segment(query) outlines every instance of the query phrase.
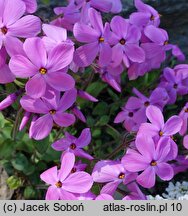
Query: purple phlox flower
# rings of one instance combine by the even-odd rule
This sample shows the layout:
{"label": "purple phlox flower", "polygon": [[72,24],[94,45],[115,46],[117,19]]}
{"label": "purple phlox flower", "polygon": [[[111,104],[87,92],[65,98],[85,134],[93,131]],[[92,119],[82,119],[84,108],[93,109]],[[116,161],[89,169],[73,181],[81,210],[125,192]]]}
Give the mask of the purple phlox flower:
{"label": "purple phlox flower", "polygon": [[133,182],[129,184],[128,183],[127,187],[129,191],[130,191],[128,195],[123,198],[122,200],[147,200],[147,199],[146,197],[140,189],[137,183],[135,182]]}
{"label": "purple phlox flower", "polygon": [[181,49],[176,45],[173,45],[172,48],[172,55],[177,58],[178,61],[185,61],[185,56]]}
{"label": "purple phlox flower", "polygon": [[88,192],[80,194],[74,194],[76,198],[76,200],[94,200],[96,196],[95,194],[94,194],[90,191],[88,191]]}
{"label": "purple phlox flower", "polygon": [[154,186],[155,184],[156,174],[164,181],[172,179],[174,175],[173,168],[167,162],[169,158],[168,155],[171,149],[171,147],[170,138],[168,137],[161,138],[156,144],[153,139],[149,136],[145,134],[141,134],[143,135],[137,135],[136,142],[137,151],[130,149],[128,150],[126,155],[123,157],[122,162],[126,169],[131,172],[138,172],[143,171],[136,179],[138,183],[142,186],[146,188],[150,188]]}
{"label": "purple phlox flower", "polygon": [[82,7],[80,4],[81,8],[81,16],[79,22],[86,25],[90,25],[89,10],[91,7],[89,3],[83,2]]}
{"label": "purple phlox flower", "polygon": [[168,35],[166,31],[160,28],[158,28],[152,25],[148,25],[144,30],[144,33],[150,41],[151,42],[142,43],[141,46],[144,49],[146,57],[146,60],[150,60],[151,68],[159,68],[161,64],[166,58],[166,51],[172,49],[172,45],[167,41],[169,40]]}
{"label": "purple phlox flower", "polygon": [[86,169],[87,165],[87,164],[82,163],[82,161],[80,160],[76,162],[71,171],[71,173],[73,173],[79,171],[84,171]]}
{"label": "purple phlox flower", "polygon": [[121,92],[120,79],[120,75],[116,76],[114,76],[108,73],[103,73],[103,75],[101,75],[102,80],[107,83],[113,88],[117,91],[120,92]]}
{"label": "purple phlox flower", "polygon": [[25,3],[26,7],[26,12],[28,13],[32,13],[36,12],[37,8],[37,1],[35,0],[21,0]]}
{"label": "purple phlox flower", "polygon": [[115,0],[117,1],[111,0],[106,0],[109,1],[112,5],[112,7],[110,12],[115,13],[120,13],[122,10],[122,4],[121,0]]}
{"label": "purple phlox flower", "polygon": [[[168,37],[167,32],[162,29],[156,28],[155,26],[149,25],[144,30],[145,36],[143,33],[141,41],[142,41],[141,46],[145,53],[145,61],[141,63],[132,63],[129,69],[128,70],[128,75],[131,80],[135,79],[139,76],[143,76],[145,73],[149,72],[153,69],[157,69],[160,68],[162,62],[165,60],[166,56],[166,51],[172,49],[173,49],[173,45],[169,44],[168,43]],[[144,36],[144,41],[143,39]]]}
{"label": "purple phlox flower", "polygon": [[146,36],[145,40],[146,41],[142,43],[144,44],[148,42],[151,42],[162,47],[163,47],[164,50],[169,50],[173,47],[171,46],[173,45],[169,44],[169,39],[168,34],[164,29],[156,27],[152,25],[151,25],[144,27],[144,35]]}
{"label": "purple phlox flower", "polygon": [[135,180],[137,176],[137,174],[135,173],[131,173],[127,171],[121,162],[115,161],[106,160],[102,161],[99,161],[95,166],[93,170],[92,175],[94,182],[103,183],[108,183],[102,188],[101,193],[101,194],[105,193],[106,194],[113,195],[117,188],[119,184],[124,183],[125,185]]}
{"label": "purple phlox flower", "polygon": [[75,122],[75,118],[74,115],[65,112],[66,110],[70,108],[75,101],[76,99],[76,91],[77,90],[73,89],[64,93],[64,94],[61,98],[59,92],[54,93],[51,89],[46,93],[46,97],[43,97],[39,99],[34,99],[28,96],[23,96],[20,102],[24,110],[25,110],[32,113],[43,114],[43,115],[36,120],[32,125],[30,128],[31,133],[33,138],[37,140],[40,140],[48,136],[48,135],[51,131],[53,126],[53,122],[62,127],[67,127],[71,125]]}
{"label": "purple phlox flower", "polygon": [[32,139],[33,137],[34,131],[33,130],[33,126],[35,122],[36,122],[39,117],[39,115],[33,115],[32,119],[31,120],[29,131],[29,138]]}
{"label": "purple phlox flower", "polygon": [[71,108],[72,113],[80,120],[85,123],[86,123],[86,119],[82,112],[81,111],[75,103]]}
{"label": "purple phlox flower", "polygon": [[111,195],[103,193],[99,195],[94,199],[97,200],[114,200],[114,199]]}
{"label": "purple phlox flower", "polygon": [[[92,160],[93,158],[92,156],[85,152],[82,148],[83,148],[88,145],[91,141],[91,133],[89,128],[85,128],[87,129],[84,129],[79,137],[77,138],[67,132],[65,132],[65,137],[57,141],[52,144],[52,148],[56,150],[57,151],[64,151],[66,152],[68,151],[74,153],[76,157],[77,156],[85,158],[89,160]],[[62,157],[64,154],[64,152],[63,152]]]}
{"label": "purple phlox flower", "polygon": [[9,54],[11,53],[12,47],[17,46],[20,42],[21,41],[17,38],[24,38],[33,37],[40,33],[41,29],[41,22],[39,18],[35,16],[31,15],[23,16],[26,11],[26,7],[24,2],[21,0],[15,0],[13,5],[12,0],[1,0],[0,3],[0,9],[1,7],[0,14],[0,50],[3,45],[6,49]]}
{"label": "purple phlox flower", "polygon": [[20,90],[7,96],[5,99],[0,102],[0,110],[2,110],[8,107],[14,103],[22,92],[22,90]]}
{"label": "purple phlox flower", "polygon": [[178,149],[176,144],[173,139],[173,135],[174,135],[180,131],[182,124],[182,119],[178,116],[175,115],[169,118],[165,124],[164,119],[162,112],[158,107],[151,105],[146,109],[146,115],[147,117],[151,123],[145,123],[141,124],[141,125],[138,132],[139,135],[148,133],[147,134],[147,135],[153,137],[157,140],[161,138],[162,137],[169,137],[170,139],[171,146],[171,150],[169,154],[169,160],[175,159],[177,157]]}
{"label": "purple phlox flower", "polygon": [[187,136],[184,136],[183,141],[183,145],[187,150],[188,148],[188,135],[186,135]]}
{"label": "purple phlox flower", "polygon": [[140,0],[135,0],[134,2],[135,4],[136,9],[137,7],[138,12],[135,12],[130,15],[130,22],[138,26],[139,27],[143,27],[149,25],[159,26],[160,22],[160,15],[154,8],[149,5],[145,4]]}
{"label": "purple phlox flower", "polygon": [[83,43],[87,43],[87,44],[80,47],[76,50],[74,58],[74,62],[79,66],[81,67],[85,67],[91,65],[99,53],[99,63],[103,65],[107,64],[111,61],[111,57],[112,51],[109,43],[109,39],[111,35],[109,23],[107,23],[103,26],[101,14],[94,9],[90,7],[88,14],[89,12],[89,17],[91,25],[91,26],[81,23],[76,23],[74,26],[73,32],[75,37],[78,41]]}
{"label": "purple phlox flower", "polygon": [[74,87],[75,83],[74,79],[63,71],[61,71],[65,68],[71,63],[73,56],[74,50],[74,46],[70,44],[61,44],[52,49],[48,54],[45,48],[43,41],[39,38],[30,38],[25,41],[23,48],[25,52],[26,56],[20,55],[16,55],[11,58],[9,65],[12,72],[16,77],[23,78],[30,78],[26,85],[26,93],[33,98],[37,98],[41,97],[45,94],[47,85],[59,91],[66,91],[71,89]]}
{"label": "purple phlox flower", "polygon": [[45,35],[42,39],[48,52],[54,48],[56,46],[60,44],[69,44],[73,45],[73,42],[67,38],[67,30],[61,27],[56,26],[47,24],[43,24],[42,28],[46,36]]}
{"label": "purple phlox flower", "polygon": [[10,57],[14,55],[20,54],[25,55],[23,48],[23,43],[19,40],[17,40],[17,42],[16,46],[11,45],[9,48],[9,56],[4,46],[0,49],[0,83],[3,84],[9,83],[14,81],[15,80],[15,76],[11,71],[7,63],[8,62]]}
{"label": "purple phlox flower", "polygon": [[[138,78],[139,76],[143,76],[144,74],[148,72],[152,69],[151,65],[146,58],[145,62],[141,63],[132,63],[128,70],[128,74],[129,80],[134,80]],[[147,56],[146,57],[147,59]]]}
{"label": "purple phlox flower", "polygon": [[15,77],[12,73],[10,69],[6,63],[7,57],[7,53],[4,47],[3,46],[0,50],[0,84],[4,84],[13,82],[15,78]]}
{"label": "purple phlox flower", "polygon": [[188,168],[188,157],[184,155],[178,155],[175,161],[176,162],[172,164],[173,170],[174,168],[174,173],[175,175],[181,172],[185,172]]}
{"label": "purple phlox flower", "polygon": [[174,70],[176,75],[181,74],[182,74],[183,84],[185,81],[187,85],[188,81],[187,83],[188,73],[188,64],[178,64],[180,65],[176,65],[174,68]]}
{"label": "purple phlox flower", "polygon": [[[14,44],[15,40],[14,42],[14,38],[12,39],[13,38],[9,38],[10,42],[9,40],[10,44],[6,45],[9,46],[8,48],[4,46],[3,45],[0,51],[1,52],[0,55],[1,57],[0,58],[3,58],[4,59],[0,64],[4,64],[8,62],[9,58],[15,55],[20,55],[18,54],[25,55],[25,53],[23,49],[23,42],[20,40],[16,40],[16,44]],[[12,40],[13,42],[10,41]]]}
{"label": "purple phlox flower", "polygon": [[96,69],[99,73],[102,80],[107,83],[113,88],[117,91],[120,92],[121,92],[121,85],[120,87],[121,78],[120,76],[124,69],[123,65],[120,65],[114,68],[110,63],[109,65],[105,66],[100,66],[97,68]]}
{"label": "purple phlox flower", "polygon": [[31,115],[31,113],[26,111],[26,113],[25,111],[19,127],[19,131],[22,131],[26,126],[30,119]]}
{"label": "purple phlox flower", "polygon": [[79,71],[84,71],[84,68],[79,68],[79,66],[73,61],[72,61],[69,67],[74,73],[77,73]]}
{"label": "purple phlox flower", "polygon": [[111,21],[110,25],[113,33],[110,39],[110,44],[114,45],[112,49],[112,56],[113,66],[116,67],[122,63],[123,62],[127,68],[129,68],[131,64],[131,62],[135,62],[139,63],[144,62],[145,58],[145,54],[144,50],[140,47],[139,46],[139,41],[141,37],[141,33],[137,26],[130,24],[128,20],[125,19],[120,16],[115,16]]}
{"label": "purple phlox flower", "polygon": [[161,81],[159,85],[160,86],[166,89],[167,92],[169,96],[169,99],[168,104],[172,104],[175,103],[177,97],[177,93],[179,95],[184,95],[188,93],[188,89],[187,84],[188,79],[185,80],[184,78],[184,74],[180,72],[176,73],[176,71],[170,68],[165,68],[163,72],[163,74],[161,78]]}
{"label": "purple phlox flower", "polygon": [[129,98],[123,109],[116,117],[114,121],[116,123],[124,122],[124,127],[129,131],[137,131],[141,124],[147,121],[146,112],[146,108],[150,105],[154,105],[162,109],[168,100],[168,96],[166,91],[162,88],[157,88],[153,90],[149,98],[145,96],[135,88],[133,90],[137,97],[133,96]]}
{"label": "purple phlox flower", "polygon": [[93,183],[91,176],[88,173],[84,172],[78,172],[71,174],[71,171],[73,167],[75,162],[75,157],[73,153],[67,152],[64,156],[61,163],[61,167],[59,171],[57,170],[57,166],[51,168],[47,170],[40,175],[40,178],[45,182],[50,185],[50,186],[47,191],[46,196],[46,200],[75,200],[75,195],[74,197],[73,193],[85,193],[90,190],[91,187]]}
{"label": "purple phlox flower", "polygon": [[154,105],[161,109],[161,111],[166,104],[168,100],[168,95],[164,88],[157,87],[157,88],[152,91],[149,97],[147,97],[144,95],[139,91],[135,88],[133,88],[133,93],[138,97],[130,97],[126,104],[126,108],[129,109],[135,110],[139,110],[138,116],[139,115],[141,115],[146,116],[145,111],[146,113],[146,108],[150,105]]}
{"label": "purple phlox flower", "polygon": [[182,124],[180,132],[179,130],[180,135],[184,135],[187,131],[188,127],[187,122],[188,124],[188,103],[186,103],[186,104],[183,108],[181,112],[180,111],[179,116],[182,120]]}
{"label": "purple phlox flower", "polygon": [[111,0],[102,0],[104,1],[98,0],[89,0],[91,1],[83,0],[74,0],[75,4],[80,6],[81,7],[87,6],[88,7],[92,7],[103,12],[108,12],[117,13],[121,12],[122,8],[122,5],[121,0],[115,0],[117,1]]}
{"label": "purple phlox flower", "polygon": [[81,16],[80,11],[80,6],[74,4],[74,1],[70,1],[70,3],[65,7],[58,7],[54,8],[54,10],[55,14],[59,16],[62,15],[62,17],[60,17],[51,22],[52,25],[56,25],[57,26],[62,27],[70,31],[72,31],[75,23],[80,21]]}
{"label": "purple phlox flower", "polygon": [[5,48],[3,46],[0,50],[0,68],[2,68],[6,63],[7,57],[7,53]]}
{"label": "purple phlox flower", "polygon": [[121,112],[118,113],[114,121],[114,123],[119,123],[123,122],[123,124],[126,130],[130,132],[133,131],[137,132],[139,128],[141,123],[137,123],[137,118],[134,116],[138,116],[134,114],[137,113],[133,110],[130,110],[125,107],[123,107]]}
{"label": "purple phlox flower", "polygon": [[144,129],[147,129],[148,127],[148,132],[149,132],[151,136],[156,136],[156,135],[160,137],[165,136],[172,136],[180,131],[182,124],[182,119],[179,117],[175,115],[168,119],[168,120],[165,124],[163,115],[161,111],[158,107],[151,105],[146,109],[146,115],[147,117],[151,123],[143,123],[141,127],[141,132],[143,128]]}

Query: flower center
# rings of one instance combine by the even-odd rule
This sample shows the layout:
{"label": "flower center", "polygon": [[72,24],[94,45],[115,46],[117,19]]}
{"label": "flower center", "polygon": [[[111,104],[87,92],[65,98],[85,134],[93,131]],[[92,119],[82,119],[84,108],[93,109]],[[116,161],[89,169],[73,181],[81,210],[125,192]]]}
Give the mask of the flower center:
{"label": "flower center", "polygon": [[63,182],[59,181],[54,185],[58,188],[61,188],[62,187],[62,183]]}
{"label": "flower center", "polygon": [[45,75],[47,73],[47,69],[43,68],[42,68],[38,71],[43,75]]}
{"label": "flower center", "polygon": [[159,132],[159,136],[163,136],[164,133],[161,131]]}
{"label": "flower center", "polygon": [[148,102],[147,100],[144,104],[144,106],[148,107],[150,104],[149,100]]}
{"label": "flower center", "polygon": [[129,117],[133,117],[134,113],[133,115],[133,112],[129,112],[128,115]]}
{"label": "flower center", "polygon": [[184,112],[188,113],[188,108],[186,108],[185,107]]}
{"label": "flower center", "polygon": [[1,32],[5,35],[6,35],[8,31],[7,26],[6,28],[5,26],[1,28]]}
{"label": "flower center", "polygon": [[48,112],[52,115],[56,114],[56,110],[51,110]]}
{"label": "flower center", "polygon": [[119,42],[121,45],[125,45],[126,41],[126,40],[122,38]]}
{"label": "flower center", "polygon": [[76,148],[76,143],[75,145],[74,143],[70,145],[70,148],[73,150],[77,149]]}
{"label": "flower center", "polygon": [[152,166],[156,166],[157,164],[157,162],[155,161],[153,161],[149,164]]}
{"label": "flower center", "polygon": [[75,173],[77,170],[74,166],[71,171],[71,173]]}
{"label": "flower center", "polygon": [[168,45],[169,43],[170,42],[166,41],[165,40],[164,45]]}
{"label": "flower center", "polygon": [[153,15],[151,15],[150,20],[153,21],[155,20],[155,16]]}
{"label": "flower center", "polygon": [[105,41],[104,37],[100,37],[99,40],[100,43],[103,43]]}
{"label": "flower center", "polygon": [[174,89],[177,89],[178,85],[179,84],[174,84],[173,88],[174,86]]}
{"label": "flower center", "polygon": [[123,179],[125,176],[125,174],[124,173],[120,173],[118,177],[119,179]]}

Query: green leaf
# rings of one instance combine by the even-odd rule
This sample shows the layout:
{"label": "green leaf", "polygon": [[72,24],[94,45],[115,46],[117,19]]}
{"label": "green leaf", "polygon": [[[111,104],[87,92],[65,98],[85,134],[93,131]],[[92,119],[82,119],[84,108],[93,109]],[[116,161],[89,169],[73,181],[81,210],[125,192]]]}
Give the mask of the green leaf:
{"label": "green leaf", "polygon": [[95,97],[97,97],[101,92],[101,91],[107,87],[107,84],[105,84],[101,82],[98,81],[96,82],[91,83],[87,88],[86,91],[87,92],[94,96]]}
{"label": "green leaf", "polygon": [[101,193],[100,192],[101,189],[97,183],[94,183],[92,188],[92,192],[97,195]]}
{"label": "green leaf", "polygon": [[40,161],[35,165],[37,166],[37,170],[40,171],[45,171],[43,170],[47,169],[47,164],[42,161]]}
{"label": "green leaf", "polygon": [[10,139],[6,139],[3,143],[0,143],[0,159],[10,159],[12,156],[12,152],[14,152],[15,143],[11,140]]}
{"label": "green leaf", "polygon": [[33,164],[28,164],[27,169],[26,167],[23,171],[25,175],[30,175],[34,173],[35,171],[35,166],[31,165]]}
{"label": "green leaf", "polygon": [[6,92],[10,94],[16,92],[17,91],[16,86],[12,83],[7,84],[5,85],[6,89]]}
{"label": "green leaf", "polygon": [[4,117],[2,113],[0,113],[0,128],[3,128],[5,123],[5,121]]}
{"label": "green leaf", "polygon": [[39,176],[40,176],[41,172],[40,174],[37,170],[34,174],[28,176],[28,178],[29,182],[33,185],[41,184],[41,180]]}
{"label": "green leaf", "polygon": [[109,109],[109,105],[105,102],[101,102],[97,104],[93,111],[93,115],[97,115],[101,116],[107,114]]}
{"label": "green leaf", "polygon": [[10,189],[14,190],[17,189],[22,186],[22,181],[19,177],[15,176],[10,176],[6,181],[6,182]]}
{"label": "green leaf", "polygon": [[14,168],[13,168],[11,163],[10,160],[1,160],[2,164],[8,175],[9,176],[14,175],[14,170],[15,172]]}
{"label": "green leaf", "polygon": [[31,186],[27,186],[24,190],[24,198],[27,200],[36,199],[37,197],[37,193],[35,189]]}
{"label": "green leaf", "polygon": [[114,129],[110,127],[108,127],[107,129],[106,127],[106,132],[111,136],[115,139],[113,140],[119,140],[120,138],[120,134]]}
{"label": "green leaf", "polygon": [[92,136],[93,138],[97,138],[97,137],[101,136],[101,130],[99,129],[94,129],[92,132]]}
{"label": "green leaf", "polygon": [[2,113],[0,113],[0,129],[4,128],[5,124],[8,122],[4,117]]}
{"label": "green leaf", "polygon": [[105,115],[101,117],[99,121],[98,121],[96,125],[99,126],[103,126],[107,124],[108,124],[108,123],[110,119],[110,117],[106,115]]}
{"label": "green leaf", "polygon": [[22,88],[24,88],[27,81],[26,79],[16,79],[14,82],[16,85]]}
{"label": "green leaf", "polygon": [[42,0],[43,4],[49,4],[50,2],[50,0]]}
{"label": "green leaf", "polygon": [[35,148],[39,153],[43,155],[44,154],[45,154],[47,150],[50,145],[49,141],[49,137],[48,137],[44,139],[39,141],[33,140],[33,143]]}
{"label": "green leaf", "polygon": [[46,161],[47,162],[56,161],[57,160],[58,162],[61,155],[61,152],[60,151],[56,151],[51,147],[47,149],[46,153],[42,155],[40,159]]}
{"label": "green leaf", "polygon": [[21,139],[18,141],[16,141],[15,146],[16,144],[16,149],[20,151],[26,152],[32,154],[34,150],[34,148],[32,140],[29,140],[24,137],[28,137],[27,136],[25,133],[26,136],[23,137],[23,139]]}
{"label": "green leaf", "polygon": [[112,115],[116,114],[117,115],[119,109],[120,112],[120,106],[121,108],[123,104],[121,102],[117,102],[110,105],[110,115]]}
{"label": "green leaf", "polygon": [[28,160],[25,155],[21,153],[17,153],[15,159],[12,159],[11,162],[14,168],[19,171],[23,171],[27,169],[28,167],[28,162],[29,164]]}
{"label": "green leaf", "polygon": [[118,101],[119,100],[119,96],[115,93],[113,93],[115,92],[110,89],[109,89],[107,90],[113,101]]}
{"label": "green leaf", "polygon": [[95,120],[90,116],[88,116],[87,121],[87,123],[89,127],[93,127],[95,124]]}
{"label": "green leaf", "polygon": [[5,119],[5,123],[3,128],[0,127],[0,136],[1,138],[1,135],[3,140],[10,139],[11,139],[11,134],[13,125],[9,122],[8,123]]}

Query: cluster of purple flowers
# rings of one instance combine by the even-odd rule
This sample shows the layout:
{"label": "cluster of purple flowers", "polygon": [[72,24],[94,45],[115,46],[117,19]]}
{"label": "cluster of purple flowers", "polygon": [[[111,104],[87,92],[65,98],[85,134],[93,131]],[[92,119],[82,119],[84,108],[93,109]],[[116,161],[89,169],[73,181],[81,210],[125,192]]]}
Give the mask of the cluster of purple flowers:
{"label": "cluster of purple flowers", "polygon": [[[100,74],[101,79],[121,93],[121,73],[126,70],[130,81],[154,69],[158,69],[165,60],[168,51],[179,60],[184,60],[184,56],[180,49],[175,45],[170,44],[167,32],[159,27],[161,15],[153,8],[139,0],[135,0],[136,12],[132,13],[128,19],[115,15],[110,22],[103,23],[101,12],[118,13],[122,10],[121,0],[69,0],[68,6],[55,8],[54,12],[58,17],[49,24],[43,24],[39,18],[31,14],[37,10],[36,0],[13,0],[0,0],[0,83],[5,84],[24,79],[24,86],[5,98],[0,104],[0,110],[4,110],[18,99],[23,110],[23,117],[19,129],[23,130],[29,122],[29,137],[40,141],[49,135],[54,126],[63,127],[68,127],[75,124],[76,118],[86,123],[86,119],[76,103],[77,96],[93,102],[99,101],[88,93],[77,88],[75,80],[70,70],[75,73],[91,66],[95,72]],[[89,128],[84,128],[78,138],[66,132],[63,138],[52,143],[52,148],[62,152],[60,170],[55,166],[42,173],[40,177],[43,181],[50,185],[46,194],[46,199],[56,200],[60,199],[65,200],[83,199],[98,200],[112,200],[114,195],[120,184],[124,185],[128,191],[123,200],[138,199],[147,199],[139,187],[150,188],[156,184],[156,175],[164,181],[171,180],[175,174],[186,169],[188,165],[186,158],[178,154],[178,147],[173,136],[178,133],[184,137],[183,142],[184,147],[188,149],[187,123],[188,119],[188,105],[187,103],[178,116],[174,115],[165,122],[162,111],[166,105],[175,103],[177,96],[188,94],[188,65],[181,64],[171,68],[165,68],[159,80],[159,85],[146,96],[134,87],[133,92],[136,96],[131,96],[115,119],[115,123],[123,122],[124,127],[127,131],[136,133],[135,139],[126,150],[121,160],[101,160],[96,163],[91,174],[85,173],[86,165],[80,161],[76,162],[76,156],[91,161],[95,158],[83,149],[91,142],[91,132]],[[99,195],[93,194],[91,190],[94,182],[103,184]],[[71,32],[74,37],[68,37],[67,31]]]}

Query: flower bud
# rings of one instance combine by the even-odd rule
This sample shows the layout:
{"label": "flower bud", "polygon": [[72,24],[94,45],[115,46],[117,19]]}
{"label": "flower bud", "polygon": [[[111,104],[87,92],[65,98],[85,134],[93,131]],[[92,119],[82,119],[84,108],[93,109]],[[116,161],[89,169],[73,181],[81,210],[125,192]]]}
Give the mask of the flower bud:
{"label": "flower bud", "polygon": [[76,105],[74,105],[71,109],[75,116],[83,122],[86,123],[86,119],[82,112],[80,111]]}
{"label": "flower bud", "polygon": [[84,91],[80,90],[78,90],[78,96],[84,99],[94,102],[98,102],[98,100],[94,97],[88,93]]}
{"label": "flower bud", "polygon": [[20,91],[19,91],[15,93],[13,93],[7,96],[4,100],[0,102],[0,110],[2,110],[8,107],[15,102],[17,98],[20,94]]}
{"label": "flower bud", "polygon": [[24,129],[30,118],[31,114],[30,112],[25,112],[21,122],[20,124],[19,131],[22,131]]}

